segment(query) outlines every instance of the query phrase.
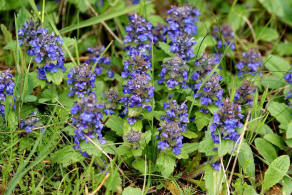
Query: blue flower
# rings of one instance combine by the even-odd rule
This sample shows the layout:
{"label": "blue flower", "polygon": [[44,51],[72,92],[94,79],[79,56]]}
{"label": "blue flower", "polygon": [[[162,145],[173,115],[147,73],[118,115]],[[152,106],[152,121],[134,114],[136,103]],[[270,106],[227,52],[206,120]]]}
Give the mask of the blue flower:
{"label": "blue flower", "polygon": [[[36,129],[38,125],[36,124],[39,122],[39,118],[37,117],[37,113],[36,111],[34,112],[29,114],[29,116],[25,118],[20,121],[20,128],[22,129],[26,129],[24,130],[28,133],[32,132],[35,127]],[[40,130],[43,131],[43,129]]]}
{"label": "blue flower", "polygon": [[188,106],[184,103],[180,104],[177,104],[176,100],[172,100],[168,103],[165,103],[163,107],[165,109],[169,109],[167,110],[166,111],[166,115],[161,116],[161,120],[159,129],[160,133],[160,140],[158,143],[158,148],[162,150],[166,150],[165,149],[170,147],[172,148],[172,152],[177,155],[181,153],[182,143],[183,137],[181,133],[186,131],[186,127],[189,120],[187,110]]}
{"label": "blue flower", "polygon": [[292,69],[290,72],[286,74],[284,78],[287,83],[291,85],[292,85]]}
{"label": "blue flower", "polygon": [[234,33],[230,25],[226,23],[219,27],[217,26],[216,25],[213,29],[212,35],[213,37],[217,42],[217,48],[220,49],[224,49],[228,46],[230,45],[230,49],[233,50],[237,49],[236,48],[234,41]]}
{"label": "blue flower", "polygon": [[82,98],[80,102],[75,102],[71,109],[72,119],[72,123],[75,127],[75,129],[74,134],[75,132],[74,140],[75,144],[74,148],[77,149],[75,150],[80,149],[80,143],[82,140],[86,140],[86,139],[85,135],[91,138],[97,137],[100,143],[104,145],[105,141],[103,138],[102,133],[103,126],[102,119],[103,116],[101,111],[104,107],[104,105],[102,104],[98,104],[96,98],[95,94],[91,93],[87,98],[86,96]]}
{"label": "blue flower", "polygon": [[176,55],[173,56],[173,57],[169,59],[167,63],[165,63],[162,65],[162,69],[160,73],[160,79],[157,83],[161,84],[165,81],[169,88],[173,88],[179,85],[183,88],[187,88],[187,87],[186,83],[188,79],[188,73],[187,68],[185,64],[185,62],[180,56]]}
{"label": "blue flower", "polygon": [[64,72],[65,71],[64,62],[64,53],[62,47],[63,42],[61,38],[53,33],[49,34],[48,29],[41,27],[39,21],[35,21],[31,19],[31,20],[25,22],[22,28],[20,28],[18,32],[19,40],[19,46],[24,46],[28,49],[26,51],[28,55],[32,57],[37,64],[37,69],[38,67],[39,73],[38,78],[43,80],[47,80],[46,73],[56,73],[59,69]]}
{"label": "blue flower", "polygon": [[88,48],[89,53],[90,51],[89,58],[90,59],[85,62],[90,65],[90,69],[94,64],[97,64],[95,68],[94,73],[98,76],[103,75],[101,74],[105,71],[106,72],[108,77],[111,78],[115,77],[114,76],[114,73],[111,68],[110,66],[111,64],[110,58],[103,56],[101,56],[105,49],[105,47],[103,46],[98,46],[94,48]]}
{"label": "blue flower", "polygon": [[180,7],[172,6],[170,10],[166,11],[169,16],[166,20],[168,24],[168,26],[163,30],[168,36],[171,42],[170,43],[170,51],[180,56],[185,60],[188,60],[194,57],[193,48],[193,46],[197,43],[193,40],[193,36],[197,34],[197,28],[196,23],[200,14],[198,10],[194,8],[187,6]]}
{"label": "blue flower", "polygon": [[213,140],[214,143],[216,144],[220,143],[220,136],[222,140],[223,139],[228,139],[232,140],[236,143],[238,142],[239,136],[237,129],[242,128],[243,124],[241,122],[242,117],[243,119],[243,115],[241,113],[241,106],[232,102],[228,99],[226,99],[223,104],[223,105],[217,113],[214,113],[213,119],[213,123],[209,126],[209,130],[211,131],[211,136]]}
{"label": "blue flower", "polygon": [[70,89],[68,96],[72,97],[72,96],[76,95],[80,98],[84,97],[86,95],[90,95],[88,94],[93,93],[93,89],[95,84],[95,75],[91,73],[91,70],[88,64],[84,64],[75,67],[71,69],[67,76],[68,76],[68,78],[67,83]]}
{"label": "blue flower", "polygon": [[[242,76],[246,74],[250,74],[253,76],[256,74],[263,65],[260,53],[253,49],[247,52],[243,52],[242,55],[242,59],[238,64],[237,62],[236,68],[239,70],[238,75],[242,77]],[[260,75],[262,74],[260,71]]]}
{"label": "blue flower", "polygon": [[9,68],[8,70],[1,72],[0,77],[0,113],[3,117],[4,116],[5,110],[5,105],[1,102],[4,102],[5,101],[7,96],[12,96],[14,92],[15,85],[12,79],[12,74],[9,73]]}
{"label": "blue flower", "polygon": [[254,99],[253,95],[256,91],[256,87],[251,84],[253,83],[246,81],[248,80],[244,80],[240,87],[236,92],[234,98],[234,102],[241,105],[245,105],[247,104],[251,106],[253,103],[253,99]]}

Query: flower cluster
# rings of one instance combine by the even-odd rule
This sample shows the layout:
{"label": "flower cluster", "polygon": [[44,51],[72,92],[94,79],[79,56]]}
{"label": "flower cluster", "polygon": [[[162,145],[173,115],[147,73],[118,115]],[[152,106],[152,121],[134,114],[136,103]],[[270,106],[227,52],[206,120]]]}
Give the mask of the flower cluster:
{"label": "flower cluster", "polygon": [[187,110],[188,107],[185,103],[179,104],[174,100],[172,100],[168,103],[164,103],[163,109],[166,109],[166,115],[163,115],[161,118],[160,126],[158,130],[161,132],[160,135],[160,140],[158,143],[158,148],[162,150],[164,150],[171,147],[172,148],[172,152],[177,155],[181,153],[182,143],[183,137],[181,133],[186,131],[186,127],[189,120]]}
{"label": "flower cluster", "polygon": [[14,92],[14,89],[15,85],[12,79],[12,74],[9,73],[9,70],[8,70],[1,72],[0,77],[0,114],[3,116],[4,116],[5,110],[5,106],[1,102],[4,102],[6,99],[6,95],[12,96]]}
{"label": "flower cluster", "polygon": [[31,20],[25,22],[22,28],[20,28],[18,32],[19,40],[19,44],[27,47],[27,51],[26,51],[29,56],[33,57],[34,61],[38,64],[39,73],[38,78],[43,80],[47,80],[46,73],[56,73],[60,68],[63,72],[65,71],[64,62],[64,53],[62,47],[63,42],[61,38],[53,33],[49,33],[48,30],[40,26],[40,21],[35,21],[31,19]]}
{"label": "flower cluster", "polygon": [[217,113],[214,113],[213,118],[213,122],[209,127],[211,134],[213,140],[216,145],[220,142],[220,138],[223,139],[229,139],[235,141],[233,142],[237,142],[239,138],[239,133],[238,135],[237,129],[241,128],[243,125],[240,120],[244,117],[241,113],[241,106],[232,102],[228,99],[226,99],[223,104],[223,105]]}
{"label": "flower cluster", "polygon": [[83,96],[88,95],[93,92],[93,88],[95,84],[95,75],[91,73],[91,70],[88,64],[85,64],[77,66],[73,68],[72,68],[68,74],[68,78],[67,83],[69,85],[70,89],[68,96],[72,97],[75,95],[76,95],[80,98],[85,97]]}
{"label": "flower cluster", "polygon": [[196,23],[198,20],[199,15],[200,17],[200,13],[197,9],[187,6],[180,7],[172,6],[171,9],[166,12],[169,16],[166,20],[168,24],[167,30],[163,30],[167,33],[170,40],[170,51],[182,57],[183,59],[188,60],[194,57],[193,47],[196,43],[197,42],[193,40],[193,36],[197,34],[197,28]]}
{"label": "flower cluster", "polygon": [[196,61],[196,64],[199,68],[199,70],[198,70],[193,73],[191,77],[193,81],[197,82],[203,79],[214,69],[217,64],[219,64],[220,60],[219,56],[215,54],[212,56],[205,53]]}
{"label": "flower cluster", "polygon": [[253,95],[251,94],[255,93],[256,89],[256,88],[252,83],[247,81],[248,80],[244,80],[240,87],[236,92],[234,98],[234,102],[241,105],[247,105],[245,104],[252,105],[253,103]]}
{"label": "flower cluster", "polygon": [[138,131],[136,131],[132,129],[125,135],[125,137],[127,141],[128,142],[132,144],[133,144],[133,145],[135,149],[139,147],[140,143],[139,145],[139,142],[142,136],[142,133]]}
{"label": "flower cluster", "polygon": [[187,87],[186,83],[188,79],[188,72],[185,64],[186,64],[184,60],[179,56],[177,55],[175,55],[169,59],[168,62],[163,64],[162,67],[160,74],[161,79],[157,82],[160,84],[161,84],[165,81],[169,88],[173,88],[179,85],[183,88],[185,88]]}
{"label": "flower cluster", "polygon": [[238,63],[237,63],[236,67],[239,71],[238,74],[239,76],[243,76],[245,74],[250,74],[253,76],[254,76],[256,72],[257,72],[259,68],[263,66],[262,60],[261,58],[261,54],[255,50],[253,49],[250,50],[242,53],[242,60]]}
{"label": "flower cluster", "polygon": [[237,49],[236,48],[234,41],[234,33],[231,27],[228,23],[226,23],[219,27],[217,26],[216,25],[213,29],[212,35],[215,40],[216,40],[217,44],[217,48],[219,49],[223,49],[230,45],[230,49],[233,50]]}
{"label": "flower cluster", "polygon": [[80,142],[83,140],[87,140],[86,137],[87,136],[90,138],[95,138],[97,135],[99,142],[104,145],[106,141],[103,139],[102,134],[103,125],[102,120],[102,116],[103,118],[102,112],[101,112],[104,107],[104,105],[102,104],[98,104],[96,98],[95,94],[91,94],[87,97],[83,97],[80,102],[75,102],[71,109],[72,119],[72,123],[75,127],[76,128],[74,132],[75,133],[74,140],[75,144],[77,144],[73,147],[77,150],[80,149]]}
{"label": "flower cluster", "polygon": [[[127,51],[128,59],[124,61],[124,70],[121,74],[122,78],[126,78],[128,79],[125,85],[123,85],[123,89],[124,97],[121,98],[120,102],[124,104],[125,109],[121,116],[127,115],[130,107],[132,109],[139,108],[145,108],[149,111],[153,110],[149,103],[151,98],[154,96],[154,87],[150,84],[151,78],[148,72],[151,70],[151,58],[150,51],[152,48],[152,42],[154,39],[154,35],[152,34],[153,28],[152,24],[148,22],[143,18],[136,14],[129,17],[130,23],[126,28],[127,33],[124,42],[129,45],[125,48]],[[140,113],[138,112],[133,115],[128,115],[128,121],[130,125],[134,125]]]}
{"label": "flower cluster", "polygon": [[129,16],[130,23],[129,25],[125,27],[125,29],[127,33],[125,36],[124,43],[132,45],[127,47],[124,49],[128,50],[128,55],[134,57],[139,54],[147,54],[152,48],[152,41],[157,40],[157,38],[154,38],[154,36],[152,32],[153,30],[153,25],[142,17],[137,15],[138,14],[133,14],[135,15]]}
{"label": "flower cluster", "polygon": [[[39,122],[39,118],[37,117],[37,113],[36,111],[34,112],[29,114],[29,116],[21,120],[20,124],[20,128],[23,129],[28,133],[32,132],[34,128],[37,128],[37,123]],[[40,130],[43,131],[43,128]]]}
{"label": "flower cluster", "polygon": [[117,104],[119,103],[120,97],[119,92],[118,90],[114,88],[109,88],[111,89],[106,90],[103,95],[104,98],[106,99],[104,112],[105,112],[106,115],[110,115],[114,114],[116,109],[117,109]]}
{"label": "flower cluster", "polygon": [[[151,99],[154,95],[154,87],[150,84],[151,76],[146,73],[140,73],[142,74],[137,73],[132,77],[130,77],[126,84],[126,85],[123,86],[123,93],[127,95],[121,99],[121,103],[125,103],[126,112],[127,112],[129,107],[131,108],[140,107],[145,108],[149,111],[153,111],[152,110],[151,104],[150,106],[149,103]],[[136,121],[134,118],[130,117],[128,120],[129,124],[133,125]]]}
{"label": "flower cluster", "polygon": [[159,23],[155,26],[154,27],[152,31],[153,37],[153,42],[155,43],[162,42],[166,42],[167,40],[166,36],[165,36],[167,32],[167,28],[166,25]]}
{"label": "flower cluster", "polygon": [[182,36],[184,34],[192,35],[196,35],[197,33],[197,29],[196,22],[198,22],[198,17],[200,16],[200,12],[196,9],[189,6],[183,6],[181,7],[173,6],[166,12],[169,16],[166,20],[169,26],[167,32],[171,41],[175,41],[178,36]]}
{"label": "flower cluster", "polygon": [[183,59],[188,60],[194,57],[193,48],[192,50],[193,46],[197,43],[193,39],[193,35],[197,35],[197,28],[196,23],[198,20],[199,15],[200,17],[200,13],[197,9],[187,6],[180,7],[172,6],[170,10],[166,11],[169,16],[166,20],[168,24],[167,30],[164,31],[166,31],[171,42],[170,43],[170,51],[182,57]]}
{"label": "flower cluster", "polygon": [[110,63],[110,58],[102,56],[101,56],[105,49],[105,47],[103,46],[98,46],[94,48],[88,48],[88,52],[90,52],[89,57],[91,58],[85,62],[91,65],[97,64],[95,68],[94,73],[98,76],[100,76],[103,72],[103,70],[106,70],[106,72],[109,78],[113,78],[114,76],[114,72],[110,69],[111,61]]}

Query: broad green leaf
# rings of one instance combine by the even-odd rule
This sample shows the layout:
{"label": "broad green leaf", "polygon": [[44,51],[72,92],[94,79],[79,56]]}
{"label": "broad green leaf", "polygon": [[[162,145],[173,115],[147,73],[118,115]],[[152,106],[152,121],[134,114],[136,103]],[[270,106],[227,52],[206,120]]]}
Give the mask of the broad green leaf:
{"label": "broad green leaf", "polygon": [[288,125],[288,129],[286,133],[286,139],[288,139],[292,138],[292,120]]}
{"label": "broad green leaf", "polygon": [[226,140],[222,139],[220,143],[216,145],[218,148],[218,154],[219,156],[223,156],[228,153],[231,153],[232,149],[233,151],[234,146],[234,142],[231,140]]}
{"label": "broad green leaf", "polygon": [[273,101],[268,104],[267,108],[271,115],[275,117],[277,120],[277,121],[281,123],[280,128],[287,130],[288,126],[288,125],[292,119],[292,111],[290,107],[283,103],[273,102]]}
{"label": "broad green leaf", "polygon": [[197,143],[184,143],[181,149],[181,154],[177,155],[178,160],[179,159],[183,158],[181,159],[187,159],[189,158],[188,154],[189,154],[197,150],[198,150],[198,148],[199,144]]}
{"label": "broad green leaf", "polygon": [[61,30],[60,29],[60,33],[65,33],[78,29],[94,25],[120,16],[136,10],[139,8],[139,5],[132,5],[134,6],[129,6],[118,11],[112,12],[109,9],[109,12],[105,13],[102,14],[98,16],[92,17],[90,19],[82,21],[77,24],[74,24],[70,26],[66,27]]}
{"label": "broad green leaf", "polygon": [[170,47],[167,43],[161,42],[158,43],[160,49],[164,51],[164,52],[170,56],[171,56],[175,55],[170,51]]}
{"label": "broad green leaf", "polygon": [[199,137],[198,136],[195,132],[188,130],[187,131],[182,133],[183,136],[189,138],[190,139],[195,138]]}
{"label": "broad green leaf", "polygon": [[202,37],[196,38],[196,43],[194,47],[193,48],[194,54],[200,56],[201,56],[203,52],[204,53],[207,47],[211,47],[215,45],[216,43],[216,42],[212,36],[208,35],[206,37]]}
{"label": "broad green leaf", "polygon": [[274,145],[283,150],[285,149],[285,145],[284,141],[282,137],[274,133],[268,133],[270,134],[266,134],[264,137],[264,139],[265,139]]}
{"label": "broad green leaf", "polygon": [[274,76],[265,76],[261,81],[262,85],[265,87],[267,87],[273,89],[278,89],[284,87],[286,83],[285,82],[283,78],[279,78]]}
{"label": "broad green leaf", "polygon": [[230,23],[233,30],[236,31],[242,26],[246,23],[245,22],[244,18],[247,18],[249,10],[243,5],[237,5],[230,10],[228,17],[228,23]]}
{"label": "broad green leaf", "polygon": [[28,1],[29,0],[21,0],[23,1],[15,0],[1,0],[0,3],[0,10],[5,11],[6,11],[19,8],[20,7],[27,5]]}
{"label": "broad green leaf", "polygon": [[290,164],[290,160],[288,155],[283,155],[279,157],[272,162],[269,167],[265,173],[264,180],[262,186],[262,192],[266,192],[269,189],[274,185],[278,183],[285,175],[289,168]]}
{"label": "broad green leaf", "polygon": [[82,157],[81,153],[80,153],[75,150],[74,149],[72,145],[67,145],[69,146],[66,146],[56,152],[52,154],[51,159],[53,163],[57,163],[63,165],[61,166],[66,167],[74,163],[84,160],[84,157]]}
{"label": "broad green leaf", "polygon": [[279,17],[280,17],[280,19],[291,26],[292,26],[292,6],[291,1],[285,0],[276,0],[278,1],[272,0],[259,0],[262,4],[270,13]]}
{"label": "broad green leaf", "polygon": [[255,177],[255,167],[253,153],[249,145],[248,145],[244,140],[241,145],[240,151],[238,157],[239,165],[243,170],[245,174],[246,175],[251,177]]}
{"label": "broad green leaf", "polygon": [[264,66],[271,72],[279,79],[283,79],[284,75],[289,71],[291,67],[290,63],[281,57],[279,56],[274,55],[270,55],[268,56],[267,56],[263,62],[264,62]]}
{"label": "broad green leaf", "polygon": [[276,46],[276,50],[278,54],[282,56],[287,55],[292,55],[292,43],[290,42],[286,42],[288,43],[280,43]]}
{"label": "broad green leaf", "polygon": [[165,152],[161,151],[158,158],[156,162],[157,167],[158,166],[160,173],[161,171],[162,176],[167,178],[168,177],[171,175],[176,165],[176,161],[173,157],[166,154]]}
{"label": "broad green leaf", "polygon": [[142,194],[142,192],[140,188],[126,187],[123,192],[122,195],[138,195]]}
{"label": "broad green leaf", "polygon": [[211,156],[216,154],[215,150],[214,152],[215,145],[212,139],[209,131],[207,132],[203,140],[199,143],[199,147],[198,148],[199,152],[204,153],[208,156]]}
{"label": "broad green leaf", "polygon": [[195,123],[197,127],[197,128],[200,132],[204,127],[208,125],[212,119],[210,116],[210,115],[203,113],[199,111],[196,111],[195,114],[196,120],[195,118]]}
{"label": "broad green leaf", "polygon": [[105,184],[105,188],[106,186],[107,190],[115,192],[118,191],[122,184],[122,181],[120,175],[118,171],[118,169],[116,169],[112,172],[111,172],[109,177],[106,181]]}
{"label": "broad green leaf", "polygon": [[279,34],[276,29],[275,29],[261,26],[256,28],[255,27],[255,31],[257,40],[272,41],[278,38],[279,36]]}
{"label": "broad green leaf", "polygon": [[141,158],[139,158],[135,160],[132,164],[133,167],[138,170],[142,173],[144,174],[145,172],[145,160]]}
{"label": "broad green leaf", "polygon": [[264,158],[266,160],[269,162],[271,162],[275,159],[276,159],[278,155],[277,156],[277,152],[274,146],[262,138],[259,138],[255,139],[255,144],[256,148],[259,152]]}
{"label": "broad green leaf", "polygon": [[50,73],[46,73],[47,80],[50,82],[52,82],[57,85],[60,85],[63,79],[64,75],[62,71],[61,70],[57,70],[59,71],[52,73],[48,72]]}
{"label": "broad green leaf", "polygon": [[109,119],[105,125],[109,128],[116,132],[116,133],[118,136],[122,136],[123,134],[123,126],[124,122],[123,119],[120,118],[120,117],[112,115],[112,116],[109,117]]}

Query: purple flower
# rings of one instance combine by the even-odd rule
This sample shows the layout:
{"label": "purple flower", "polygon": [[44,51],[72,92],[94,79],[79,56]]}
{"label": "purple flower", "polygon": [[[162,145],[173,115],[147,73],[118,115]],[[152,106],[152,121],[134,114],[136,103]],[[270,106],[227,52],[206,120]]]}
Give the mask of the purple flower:
{"label": "purple flower", "polygon": [[75,133],[74,140],[75,144],[74,148],[76,149],[80,149],[80,143],[82,140],[86,140],[86,139],[85,135],[91,138],[97,137],[100,143],[104,145],[105,141],[102,136],[102,131],[103,127],[102,118],[103,117],[102,112],[101,112],[104,106],[103,104],[98,104],[96,98],[95,94],[91,94],[87,97],[83,97],[80,102],[75,102],[71,109],[72,119],[72,123],[75,127],[76,128],[74,132]]}
{"label": "purple flower", "polygon": [[181,150],[183,137],[181,133],[186,131],[186,127],[189,120],[187,110],[188,106],[184,103],[180,104],[177,104],[176,100],[170,100],[170,102],[164,104],[164,108],[166,108],[169,110],[166,110],[166,115],[161,116],[161,120],[159,129],[160,133],[160,140],[158,143],[158,148],[162,150],[166,150],[165,149],[170,147],[172,148],[172,152],[177,155],[181,153]]}
{"label": "purple flower", "polygon": [[230,25],[226,23],[219,27],[217,26],[216,25],[213,29],[212,35],[213,37],[217,42],[217,48],[222,50],[223,49],[230,45],[230,49],[232,50],[235,50],[236,48],[234,41],[234,33]]}
{"label": "purple flower", "polygon": [[88,94],[93,93],[93,89],[95,84],[95,75],[91,73],[91,70],[88,64],[85,64],[74,67],[73,70],[72,68],[68,74],[68,78],[67,83],[70,89],[70,91],[68,95],[71,97],[75,95],[76,95],[80,98],[84,97],[86,95],[90,95]]}
{"label": "purple flower", "polygon": [[28,114],[30,115],[20,121],[20,127],[21,129],[25,129],[26,132],[29,133],[33,131],[33,129],[37,127],[37,122],[38,124],[39,118],[37,117],[37,113],[35,110],[35,112]]}
{"label": "purple flower", "polygon": [[162,65],[162,69],[160,73],[160,77],[159,84],[161,84],[165,81],[169,88],[173,88],[179,85],[183,88],[185,88],[187,87],[186,82],[188,78],[188,73],[187,68],[185,64],[185,62],[180,56],[176,55],[173,56],[173,57],[169,59],[167,63],[165,63]]}
{"label": "purple flower", "polygon": [[[250,74],[253,76],[256,74],[263,65],[262,63],[261,54],[255,50],[253,49],[247,52],[243,52],[242,55],[242,59],[238,64],[237,62],[236,68],[239,70],[238,75],[242,77],[242,76],[246,74]],[[259,74],[261,75],[262,73],[260,72]]]}
{"label": "purple flower", "polygon": [[106,73],[109,78],[113,78],[114,77],[114,73],[111,68],[110,66],[111,64],[110,58],[102,56],[101,56],[105,49],[105,47],[103,46],[98,46],[94,48],[88,48],[89,53],[90,51],[89,58],[90,59],[85,62],[90,65],[90,69],[95,63],[96,65],[94,72],[97,76],[99,76],[106,72]]}
{"label": "purple flower", "polygon": [[193,46],[197,43],[193,40],[193,36],[197,34],[197,28],[196,23],[200,14],[198,10],[189,6],[185,6],[181,7],[172,6],[170,10],[166,11],[169,16],[166,20],[168,24],[168,26],[163,30],[168,36],[171,42],[170,43],[170,51],[182,57],[183,59],[188,60],[194,57],[193,48]]}
{"label": "purple flower", "polygon": [[62,47],[63,42],[61,38],[53,33],[49,33],[48,30],[40,26],[40,21],[35,21],[31,19],[28,21],[26,21],[22,28],[20,28],[18,32],[19,40],[19,45],[26,47],[27,51],[26,51],[29,56],[33,57],[34,61],[37,63],[37,67],[39,71],[38,78],[42,80],[47,80],[46,73],[56,73],[59,69],[64,72],[66,70],[64,66],[64,53]]}
{"label": "purple flower", "polygon": [[220,170],[220,166],[221,166],[219,161],[216,162],[211,164],[214,169],[214,170],[219,171]]}
{"label": "purple flower", "polygon": [[232,140],[236,143],[238,142],[239,136],[237,129],[241,128],[242,127],[241,118],[242,120],[243,116],[241,113],[241,106],[232,102],[228,99],[226,99],[223,104],[223,105],[217,113],[214,113],[213,119],[213,123],[209,126],[209,130],[211,131],[211,136],[215,144],[221,143],[220,142],[219,138],[224,139],[228,139]]}
{"label": "purple flower", "polygon": [[247,104],[251,106],[253,103],[253,98],[254,100],[253,93],[257,92],[256,91],[256,88],[252,83],[247,81],[248,80],[244,80],[240,87],[236,92],[234,98],[234,102],[241,105],[245,105]]}
{"label": "purple flower", "polygon": [[1,72],[0,77],[0,113],[3,117],[4,116],[5,110],[5,105],[1,102],[4,102],[6,100],[6,96],[12,96],[14,92],[15,85],[12,79],[12,74],[9,73],[9,68],[8,70]]}

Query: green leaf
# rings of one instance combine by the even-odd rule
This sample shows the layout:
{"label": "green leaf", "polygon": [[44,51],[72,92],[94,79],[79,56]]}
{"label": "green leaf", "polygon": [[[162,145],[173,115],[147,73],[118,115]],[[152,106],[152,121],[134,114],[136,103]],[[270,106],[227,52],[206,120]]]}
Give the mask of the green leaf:
{"label": "green leaf", "polygon": [[175,55],[170,51],[170,48],[169,44],[163,42],[159,42],[158,45],[160,49],[164,51],[164,52],[170,56],[171,56]]}
{"label": "green leaf", "polygon": [[181,149],[181,153],[178,155],[177,156],[178,159],[187,159],[189,158],[188,154],[189,154],[197,150],[198,150],[198,148],[199,144],[197,143],[184,143]]}
{"label": "green leaf", "polygon": [[292,43],[290,42],[286,42],[288,43],[280,43],[276,46],[276,50],[278,54],[282,56],[287,55],[292,55]]}
{"label": "green leaf", "polygon": [[274,76],[265,76],[261,81],[262,85],[265,87],[267,87],[273,89],[278,89],[284,87],[286,83],[285,82],[283,78],[279,78]]}
{"label": "green leaf", "polygon": [[58,70],[57,72],[53,73],[50,72],[46,73],[47,80],[50,82],[52,82],[57,85],[60,85],[63,79],[64,74],[63,74],[62,70]]}
{"label": "green leaf", "polygon": [[132,164],[133,167],[138,170],[143,174],[145,174],[145,160],[141,158],[139,158],[135,160]]}
{"label": "green leaf", "polygon": [[271,115],[275,117],[277,120],[277,121],[281,123],[280,128],[285,129],[287,130],[288,126],[288,125],[292,119],[292,112],[290,108],[289,107],[283,103],[273,102],[273,101],[268,104],[267,108]]}
{"label": "green leaf", "polygon": [[84,160],[84,157],[82,157],[81,153],[80,153],[75,150],[74,150],[72,145],[67,145],[69,146],[66,146],[56,152],[52,154],[51,159],[53,163],[57,163],[63,165],[61,166],[66,167],[74,163],[79,162]]}
{"label": "green leaf", "polygon": [[269,162],[271,162],[275,159],[276,159],[278,155],[277,156],[277,152],[273,145],[268,142],[262,138],[258,138],[256,139],[255,140],[255,144],[256,148],[259,152],[264,158],[266,160]]}
{"label": "green leaf", "polygon": [[255,177],[255,167],[253,153],[249,145],[244,141],[242,143],[238,157],[239,165],[243,170],[245,174],[246,175],[251,177]]}
{"label": "green leaf", "polygon": [[90,19],[82,21],[77,24],[72,25],[64,28],[61,30],[60,29],[60,33],[65,33],[78,29],[94,25],[120,16],[136,10],[139,8],[139,5],[132,5],[134,6],[129,6],[114,12],[113,12],[109,10],[108,11],[107,13],[104,13],[98,16],[92,17]]}
{"label": "green leaf", "polygon": [[279,79],[282,79],[286,73],[290,70],[291,67],[289,62],[282,58],[282,57],[274,55],[268,55],[264,61],[264,66],[271,72]]}
{"label": "green leaf", "polygon": [[208,125],[212,118],[211,119],[210,115],[203,113],[199,111],[196,111],[195,114],[196,118],[195,123],[197,127],[197,128],[200,132],[204,127]]}
{"label": "green leaf", "polygon": [[278,147],[283,150],[285,150],[285,145],[284,141],[282,137],[274,133],[268,133],[270,134],[266,134],[264,137],[264,139],[265,139],[274,145]]}
{"label": "green leaf", "polygon": [[105,183],[105,188],[106,186],[107,190],[115,192],[118,191],[122,184],[122,181],[120,175],[118,171],[118,169],[115,169],[112,174],[112,172],[111,171],[109,178],[107,179]]}
{"label": "green leaf", "polygon": [[265,192],[274,185],[278,183],[285,175],[288,170],[290,165],[290,161],[289,156],[285,155],[283,155],[279,157],[272,162],[269,167],[265,173],[264,180],[262,186],[262,192]]}
{"label": "green leaf", "polygon": [[7,119],[8,123],[8,126],[10,130],[15,130],[18,124],[17,118],[15,112],[11,111],[9,111]]}
{"label": "green leaf", "polygon": [[140,188],[126,187],[123,192],[122,195],[138,195],[142,194],[142,192]]}
{"label": "green leaf", "polygon": [[120,118],[120,117],[112,115],[112,116],[109,117],[109,119],[105,125],[109,128],[116,132],[116,133],[118,136],[122,136],[123,134],[123,126],[124,122],[123,119]]}
{"label": "green leaf", "polygon": [[189,138],[189,139],[196,138],[199,136],[194,132],[190,130],[186,130],[188,131],[182,133],[183,136]]}
{"label": "green leaf", "polygon": [[244,25],[245,23],[244,17],[247,18],[249,10],[243,5],[236,5],[238,6],[234,6],[230,11],[228,17],[228,23],[231,24],[232,29],[235,31],[237,31],[240,27]]}
{"label": "green leaf", "polygon": [[280,17],[280,19],[291,26],[292,26],[292,5],[291,1],[285,0],[276,0],[278,1],[272,0],[259,0],[262,4],[270,13],[275,15],[279,17]]}
{"label": "green leaf", "polygon": [[157,160],[156,164],[158,167],[163,177],[167,177],[166,178],[170,176],[170,175],[173,171],[176,164],[176,160],[171,156],[167,155],[166,153],[162,151],[162,153],[161,151]]}
{"label": "green leaf", "polygon": [[228,153],[231,153],[232,149],[233,151],[234,146],[234,142],[231,140],[226,140],[222,139],[220,143],[215,146],[218,146],[218,154],[219,156],[223,156]]}
{"label": "green leaf", "polygon": [[0,3],[0,10],[6,11],[19,8],[19,7],[24,6],[26,5],[28,1],[26,0],[18,1],[20,0],[1,0]]}
{"label": "green leaf", "polygon": [[209,131],[208,131],[205,136],[203,140],[199,143],[199,147],[198,148],[199,152],[204,153],[208,156],[211,156],[216,154],[217,153],[213,150],[215,146],[215,145],[212,139]]}
{"label": "green leaf", "polygon": [[278,38],[279,36],[279,34],[276,29],[275,29],[261,26],[256,28],[255,27],[255,32],[257,40],[272,41]]}
{"label": "green leaf", "polygon": [[288,139],[292,138],[292,120],[288,125],[288,129],[286,133],[286,139]]}

